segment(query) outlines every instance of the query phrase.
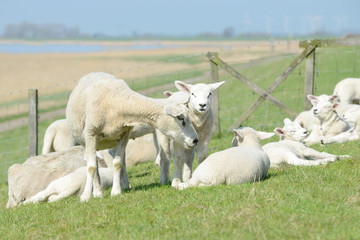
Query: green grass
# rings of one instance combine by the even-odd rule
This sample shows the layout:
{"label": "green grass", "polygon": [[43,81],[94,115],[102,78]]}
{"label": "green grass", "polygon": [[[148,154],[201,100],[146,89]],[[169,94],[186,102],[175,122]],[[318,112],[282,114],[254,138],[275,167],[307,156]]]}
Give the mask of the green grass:
{"label": "green grass", "polygon": [[[159,184],[160,171],[152,162],[138,165],[128,169],[131,189],[115,197],[110,197],[110,190],[106,190],[104,199],[93,199],[87,203],[80,203],[79,198],[74,196],[55,203],[21,206],[14,209],[5,209],[7,198],[6,169],[15,161],[22,162],[27,156],[27,127],[0,134],[0,153],[8,152],[1,155],[0,196],[0,239],[108,239],[113,238],[120,239],[360,239],[360,160],[359,141],[324,146],[316,145],[312,148],[334,154],[349,154],[353,158],[339,161],[326,165],[307,167],[284,165],[270,170],[267,178],[262,182],[228,186],[221,186],[187,189],[183,191],[177,191],[169,186]],[[238,117],[258,96],[237,80],[220,70],[220,79],[228,82],[220,88],[220,113],[221,135],[212,139],[209,146],[209,154],[230,147],[232,134],[226,130]],[[348,76],[359,77],[359,58],[358,49],[351,48],[344,51],[325,49],[318,52],[315,94],[330,93],[338,80]],[[303,94],[304,64],[301,64],[273,94],[295,111],[301,111],[303,107]],[[294,57],[285,56],[280,60],[241,70],[242,73],[263,88],[267,88],[287,66]],[[272,104],[264,103],[243,125],[266,131],[273,131],[275,126],[281,126],[283,118],[288,116]],[[42,138],[46,128],[53,120],[39,123],[39,146],[42,146]],[[261,143],[277,140],[276,136]],[[172,81],[177,77],[176,73],[171,77]]]}

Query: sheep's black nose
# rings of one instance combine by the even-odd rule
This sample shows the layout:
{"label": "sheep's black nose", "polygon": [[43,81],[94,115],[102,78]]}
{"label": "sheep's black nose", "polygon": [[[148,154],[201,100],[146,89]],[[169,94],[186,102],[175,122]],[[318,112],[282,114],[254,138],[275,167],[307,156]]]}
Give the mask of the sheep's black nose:
{"label": "sheep's black nose", "polygon": [[199,104],[200,107],[203,108],[207,105],[205,104]]}
{"label": "sheep's black nose", "polygon": [[194,139],[193,143],[196,144],[198,143],[198,139]]}
{"label": "sheep's black nose", "polygon": [[306,131],[304,131],[304,134],[307,135],[309,133]]}

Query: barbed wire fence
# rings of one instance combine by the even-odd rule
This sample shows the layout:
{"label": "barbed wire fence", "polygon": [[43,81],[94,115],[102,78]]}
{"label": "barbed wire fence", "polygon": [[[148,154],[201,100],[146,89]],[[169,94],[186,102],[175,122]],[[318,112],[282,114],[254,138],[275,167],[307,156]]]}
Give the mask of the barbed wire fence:
{"label": "barbed wire fence", "polygon": [[[132,72],[143,71],[147,69],[160,67],[165,64],[171,64],[175,63],[181,65],[177,70],[165,71],[127,80],[127,82],[131,88],[147,96],[159,98],[164,97],[162,92],[166,90],[176,91],[173,82],[178,79],[190,83],[202,82],[207,83],[211,81],[209,60],[206,52],[181,56],[169,57],[150,63],[143,64],[130,68],[114,70],[114,75],[119,76],[126,72]],[[218,51],[219,55],[222,59],[255,83],[265,89],[276,79],[296,55],[297,51],[292,51],[289,42],[284,42],[280,47],[282,51],[277,52],[278,45],[265,44],[243,46],[237,48],[225,49]],[[29,89],[23,89],[15,92],[7,93],[24,95],[24,99],[8,103],[0,103],[0,148],[0,183],[7,181],[7,170],[12,164],[24,162],[28,157],[28,102],[26,98]],[[325,93],[330,94],[337,81],[347,77],[359,77],[360,48],[327,48],[318,50],[316,56],[314,94],[319,95]],[[220,125],[222,133],[226,134],[230,127],[258,96],[256,92],[250,89],[220,67],[219,72],[219,81],[227,81],[219,90]],[[74,80],[61,82],[54,85],[47,85],[39,88],[39,125],[38,132],[39,140],[38,144],[40,153],[43,142],[43,138],[46,128],[54,121],[65,117],[65,106],[71,90],[78,80]],[[304,93],[305,63],[301,63],[272,94],[281,101],[288,102],[294,111],[299,112],[305,110]],[[256,129],[272,131],[275,127],[282,126],[282,122],[285,117],[289,117],[286,113],[266,100],[261,105],[242,125],[250,126]],[[69,90],[56,93],[42,95],[41,91],[47,88],[53,89],[60,88],[68,88]],[[259,54],[258,49],[260,45],[262,51],[271,54]],[[245,53],[250,56],[244,58]]]}

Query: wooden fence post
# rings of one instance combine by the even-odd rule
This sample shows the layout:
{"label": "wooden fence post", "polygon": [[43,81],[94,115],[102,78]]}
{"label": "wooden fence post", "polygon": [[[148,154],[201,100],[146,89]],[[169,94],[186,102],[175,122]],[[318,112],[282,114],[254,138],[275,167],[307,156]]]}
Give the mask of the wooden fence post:
{"label": "wooden fence post", "polygon": [[[219,97],[218,90],[217,90],[213,92],[212,103],[212,109],[214,116],[214,123],[212,131],[215,136],[220,134],[220,130],[219,111]],[[210,59],[211,83],[215,83],[218,82],[219,78],[218,68],[218,64],[215,63],[212,58],[214,58],[214,56],[218,57],[218,53],[217,52],[211,53],[209,51],[208,56]]]}
{"label": "wooden fence post", "polygon": [[314,47],[313,51],[306,57],[305,83],[304,92],[304,109],[307,110],[311,109],[313,107],[312,106],[311,102],[307,99],[307,95],[311,94],[312,96],[314,92],[314,80],[315,60],[315,52],[316,46],[308,46],[310,47]]}
{"label": "wooden fence post", "polygon": [[38,90],[36,89],[29,89],[28,94],[29,92],[29,126],[28,128],[29,130],[28,134],[29,138],[29,156],[36,156],[38,152]]}

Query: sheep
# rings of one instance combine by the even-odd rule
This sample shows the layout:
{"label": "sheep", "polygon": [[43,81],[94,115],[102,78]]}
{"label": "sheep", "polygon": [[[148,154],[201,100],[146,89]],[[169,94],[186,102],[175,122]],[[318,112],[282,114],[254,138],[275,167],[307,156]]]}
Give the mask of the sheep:
{"label": "sheep", "polygon": [[86,162],[84,160],[84,148],[81,146],[75,146],[63,152],[56,152],[44,155],[33,156],[29,158],[22,164],[14,164],[8,168],[8,193],[9,199],[6,207],[8,208],[17,206],[20,203],[46,188],[50,182],[69,173],[70,173],[81,167],[86,166]]}
{"label": "sheep", "polygon": [[269,138],[275,134],[257,131],[249,127],[242,127],[244,128],[234,129],[235,136],[233,142],[234,147],[217,152],[210,155],[195,169],[189,182],[183,182],[178,184],[175,188],[181,190],[189,187],[217,185],[222,184],[239,184],[247,182],[253,182],[262,180],[266,177],[270,166],[270,161],[268,156],[262,149],[260,143],[260,139]]}
{"label": "sheep", "polygon": [[[86,177],[87,167],[86,166],[76,169],[75,171],[68,174],[53,181],[42,191],[31,197],[22,203],[23,204],[43,202],[54,202],[70,196],[75,195],[79,196],[83,192],[85,185],[86,181]],[[113,168],[106,168],[100,167],[99,171],[102,187],[105,189],[111,187],[113,180]]]}
{"label": "sheep", "polygon": [[[224,81],[210,84],[200,83],[192,85],[181,81],[175,81],[175,85],[178,90],[189,95],[190,99],[188,104],[189,112],[189,116],[194,127],[198,135],[199,139],[196,147],[189,149],[184,149],[180,152],[174,152],[174,171],[171,186],[176,187],[181,182],[181,178],[184,181],[190,181],[192,170],[192,165],[196,150],[198,163],[201,163],[207,156],[207,147],[211,139],[211,136],[214,119],[213,112],[211,107],[212,93],[226,82]],[[159,158],[163,161],[170,161],[170,147],[172,145],[167,138],[164,137],[158,134],[158,140],[160,147],[160,154],[164,152],[166,153]],[[165,172],[164,175],[168,175],[168,167],[164,170],[162,166],[161,172]],[[173,93],[169,92],[163,92],[168,96],[172,96]],[[176,150],[182,147],[175,147]]]}
{"label": "sheep", "polygon": [[284,163],[295,165],[305,165],[310,166],[329,163],[337,160],[337,156],[324,152],[319,152],[304,145],[302,142],[307,136],[308,134],[307,130],[301,127],[299,123],[295,121],[293,123],[290,119],[286,118],[284,120],[284,128],[275,128],[274,132],[281,137],[279,142],[271,142],[266,144],[262,147],[264,151],[268,154],[270,161],[270,167],[274,167]]}
{"label": "sheep", "polygon": [[125,156],[125,149],[133,127],[139,125],[150,125],[159,130],[174,141],[183,145],[185,149],[191,148],[195,146],[198,140],[197,134],[188,116],[188,109],[181,103],[159,101],[142,95],[130,89],[123,79],[118,79],[114,76],[110,74],[99,72],[88,74],[81,78],[70,95],[66,109],[66,118],[68,122],[70,130],[75,140],[85,147],[85,153],[87,161],[87,178],[84,191],[80,198],[82,202],[90,200],[92,192],[94,197],[103,197],[103,191],[99,177],[96,156],[96,150],[115,148],[115,156],[113,162],[114,175],[111,196],[120,194],[122,188],[129,188],[129,183],[127,179]]}
{"label": "sheep", "polygon": [[68,149],[74,146],[78,145],[73,138],[67,124],[66,119],[60,119],[55,121],[51,124],[49,126],[45,132],[44,137],[43,147],[42,150],[42,154],[46,154],[52,152],[60,152]]}
{"label": "sheep", "polygon": [[343,114],[343,119],[346,121],[352,126],[349,130],[340,133],[334,136],[324,136],[324,137],[321,141],[322,144],[341,143],[349,141],[352,141],[360,139],[360,105],[358,105],[353,107]]}
{"label": "sheep", "polygon": [[334,95],[338,95],[340,99],[340,102],[344,104],[344,103],[349,104],[353,103],[355,101],[359,102],[360,98],[360,78],[345,78],[337,83],[334,89]]}
{"label": "sheep", "polygon": [[[330,137],[336,135],[340,133],[348,130],[351,128],[349,124],[341,118],[340,118],[338,114],[335,110],[339,103],[335,102],[335,103],[330,102],[338,96],[332,96],[322,95],[318,97],[311,95],[306,96],[311,102],[313,106],[313,112],[315,116],[320,120],[320,128],[312,131],[310,135],[304,140],[305,144],[309,146],[313,144],[320,143],[323,137]],[[328,100],[325,99],[328,98]]]}

